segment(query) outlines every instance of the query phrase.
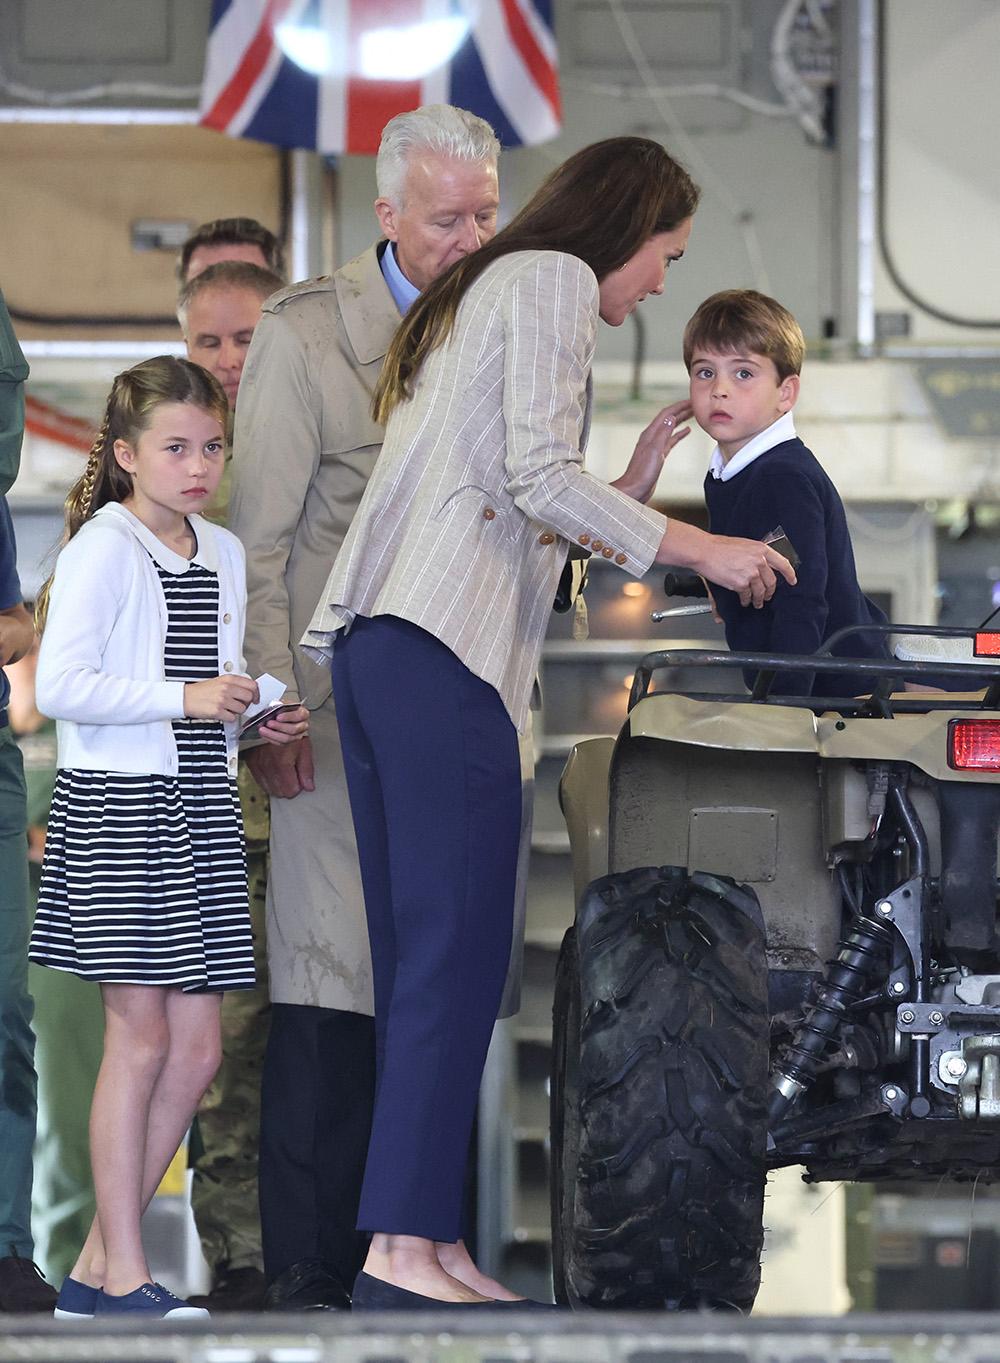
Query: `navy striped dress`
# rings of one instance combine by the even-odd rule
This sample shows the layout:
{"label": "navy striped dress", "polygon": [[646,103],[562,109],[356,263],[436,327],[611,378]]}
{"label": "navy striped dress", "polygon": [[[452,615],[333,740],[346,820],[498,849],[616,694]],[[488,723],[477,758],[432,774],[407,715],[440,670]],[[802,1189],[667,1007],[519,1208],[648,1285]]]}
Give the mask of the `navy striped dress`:
{"label": "navy striped dress", "polygon": [[[158,985],[194,992],[252,988],[254,977],[243,834],[235,783],[228,775],[225,736],[221,722],[184,719],[172,721],[179,759],[177,777],[82,770],[59,770],[48,824],[45,855],[30,953],[30,960],[101,982]],[[193,561],[183,573],[173,574],[156,563],[168,610],[165,656],[165,679],[191,682],[218,676],[218,576]]]}

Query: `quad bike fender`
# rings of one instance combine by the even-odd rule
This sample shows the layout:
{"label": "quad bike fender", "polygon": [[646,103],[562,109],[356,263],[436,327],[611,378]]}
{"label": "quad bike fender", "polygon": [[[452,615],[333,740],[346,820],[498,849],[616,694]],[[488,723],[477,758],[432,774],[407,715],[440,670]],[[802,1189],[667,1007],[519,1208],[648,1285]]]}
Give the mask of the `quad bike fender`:
{"label": "quad bike fender", "polygon": [[821,973],[836,946],[840,923],[840,891],[829,868],[824,834],[821,767],[814,744],[780,747],[691,744],[685,731],[661,737],[639,736],[628,723],[615,748],[609,779],[608,873],[616,874],[638,866],[684,866],[751,886],[759,899],[766,921],[768,962],[772,971],[814,975]]}
{"label": "quad bike fender", "polygon": [[573,868],[575,903],[579,903],[585,888],[592,881],[608,873],[608,778],[615,741],[612,737],[598,737],[575,744],[570,753],[560,781],[559,800],[569,833]]}

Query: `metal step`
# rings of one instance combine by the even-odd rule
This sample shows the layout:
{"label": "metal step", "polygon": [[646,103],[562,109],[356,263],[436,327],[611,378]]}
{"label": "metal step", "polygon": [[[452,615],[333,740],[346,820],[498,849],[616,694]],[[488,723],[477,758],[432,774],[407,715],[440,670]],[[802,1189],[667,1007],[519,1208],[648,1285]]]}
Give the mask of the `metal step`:
{"label": "metal step", "polygon": [[288,1316],[252,1315],[215,1317],[208,1332],[197,1322],[153,1322],[140,1333],[127,1321],[104,1324],[43,1321],[36,1317],[4,1317],[0,1336],[0,1359],[60,1363],[367,1363],[783,1363],[1000,1363],[1000,1328],[996,1315],[963,1313],[851,1315],[833,1319],[610,1313],[504,1313],[477,1309],[449,1312],[445,1323],[439,1313],[316,1314]]}

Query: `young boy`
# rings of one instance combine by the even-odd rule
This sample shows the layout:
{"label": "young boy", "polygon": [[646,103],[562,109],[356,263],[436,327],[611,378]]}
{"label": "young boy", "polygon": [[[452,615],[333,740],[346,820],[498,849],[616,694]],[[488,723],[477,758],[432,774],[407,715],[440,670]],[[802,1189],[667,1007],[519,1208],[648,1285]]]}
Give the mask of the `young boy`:
{"label": "young boy", "polygon": [[[735,651],[807,654],[816,650],[830,634],[850,624],[885,624],[885,617],[860,590],[843,504],[835,487],[814,456],[796,436],[791,412],[800,390],[799,374],[805,350],[803,333],[792,315],[776,301],[753,290],[728,290],[713,295],[700,306],[686,328],[683,345],[694,418],[717,442],[704,485],[712,533],[766,540],[783,533],[800,559],[795,587],[780,581],[772,599],[759,610],[741,606],[736,593],[717,587],[712,589],[717,611],[725,625],[728,646]],[[861,675],[812,672],[776,673],[772,694],[842,696],[863,694],[872,688]],[[885,638],[866,630],[851,635],[833,650],[842,657],[886,656]]]}

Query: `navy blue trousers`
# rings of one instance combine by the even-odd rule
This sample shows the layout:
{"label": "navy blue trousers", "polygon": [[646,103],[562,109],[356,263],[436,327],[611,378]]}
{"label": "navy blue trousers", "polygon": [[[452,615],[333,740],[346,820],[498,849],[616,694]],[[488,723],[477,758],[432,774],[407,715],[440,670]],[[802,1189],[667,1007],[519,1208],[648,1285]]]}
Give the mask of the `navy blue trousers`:
{"label": "navy blue trousers", "polygon": [[454,1242],[462,1233],[463,1180],[482,1070],[502,993],[509,959],[521,812],[521,777],[516,731],[495,689],[470,672],[445,645],[418,627],[393,616],[360,617],[336,644],[331,672],[364,889],[374,972],[377,1074],[376,1101],[358,1223],[365,1230]]}

